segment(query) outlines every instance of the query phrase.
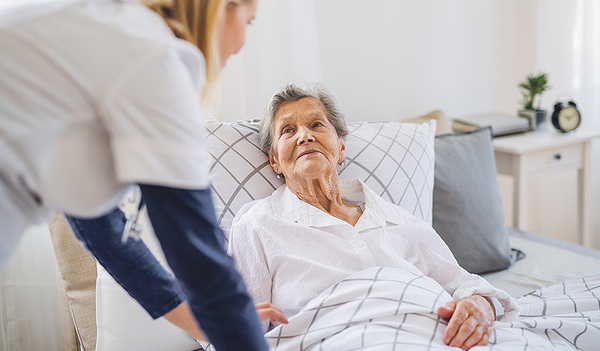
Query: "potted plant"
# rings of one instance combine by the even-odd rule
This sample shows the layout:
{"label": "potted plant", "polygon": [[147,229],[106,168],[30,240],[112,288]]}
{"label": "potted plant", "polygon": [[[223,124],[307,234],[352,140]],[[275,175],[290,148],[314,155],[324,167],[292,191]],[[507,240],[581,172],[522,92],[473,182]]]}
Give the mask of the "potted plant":
{"label": "potted plant", "polygon": [[548,82],[549,78],[546,73],[540,73],[536,75],[532,74],[527,76],[525,80],[518,84],[523,97],[523,110],[519,110],[519,116],[525,117],[529,119],[531,129],[534,130],[542,125],[546,122],[547,111],[540,109],[540,102],[538,102],[537,107],[534,106],[536,102],[536,97],[551,88]]}

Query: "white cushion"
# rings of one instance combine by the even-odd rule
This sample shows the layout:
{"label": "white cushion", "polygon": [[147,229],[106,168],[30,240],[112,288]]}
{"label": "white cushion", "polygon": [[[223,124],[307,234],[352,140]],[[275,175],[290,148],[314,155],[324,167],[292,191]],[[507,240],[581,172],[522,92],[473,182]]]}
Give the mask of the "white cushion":
{"label": "white cushion", "polygon": [[[432,224],[432,208],[434,169],[434,150],[435,120],[422,124],[394,122],[370,122],[348,123],[349,133],[346,137],[346,157],[344,166],[340,170],[340,178],[345,179],[355,178],[363,181],[385,199],[403,207],[419,218]],[[268,196],[283,183],[283,179],[278,179],[269,164],[268,156],[259,149],[258,121],[221,122],[210,118],[206,123],[208,134],[206,140],[208,150],[212,157],[210,177],[213,193],[213,200],[218,221],[227,238],[233,218],[241,207],[248,202]]]}
{"label": "white cushion", "polygon": [[[96,351],[128,350],[161,351],[165,350],[182,351],[198,350],[200,346],[191,336],[181,329],[175,326],[162,317],[155,320],[117,283],[103,267],[98,264],[98,273],[96,283],[96,314],[97,332]],[[139,220],[144,227],[141,237],[145,244],[163,266],[170,271],[163,254],[158,241],[154,234],[146,212],[142,211]],[[134,208],[138,204],[128,204]]]}
{"label": "white cushion", "polygon": [[96,309],[97,337],[96,350],[100,351],[119,350],[145,350],[154,351],[172,350],[186,351],[199,349],[199,344],[183,330],[175,326],[162,317],[154,321],[149,315],[99,264],[98,271],[96,295]]}

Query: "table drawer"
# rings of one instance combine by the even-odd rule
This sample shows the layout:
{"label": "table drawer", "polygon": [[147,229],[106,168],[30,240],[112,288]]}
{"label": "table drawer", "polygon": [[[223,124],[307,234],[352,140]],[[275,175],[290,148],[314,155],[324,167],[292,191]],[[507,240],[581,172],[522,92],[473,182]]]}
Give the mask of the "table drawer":
{"label": "table drawer", "polygon": [[525,159],[522,166],[526,167],[526,172],[533,172],[556,168],[567,167],[581,167],[583,156],[583,148],[581,144],[576,145],[564,146],[548,149],[543,151],[533,152],[523,156],[527,159]]}

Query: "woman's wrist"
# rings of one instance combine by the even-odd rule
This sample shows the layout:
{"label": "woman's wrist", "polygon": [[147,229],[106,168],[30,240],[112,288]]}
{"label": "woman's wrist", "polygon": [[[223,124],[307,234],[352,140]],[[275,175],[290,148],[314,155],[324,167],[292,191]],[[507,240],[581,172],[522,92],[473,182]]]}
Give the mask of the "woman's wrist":
{"label": "woman's wrist", "polygon": [[502,304],[498,298],[492,297],[484,297],[488,302],[491,306],[494,313],[494,321],[498,320],[504,316],[505,312],[504,306]]}

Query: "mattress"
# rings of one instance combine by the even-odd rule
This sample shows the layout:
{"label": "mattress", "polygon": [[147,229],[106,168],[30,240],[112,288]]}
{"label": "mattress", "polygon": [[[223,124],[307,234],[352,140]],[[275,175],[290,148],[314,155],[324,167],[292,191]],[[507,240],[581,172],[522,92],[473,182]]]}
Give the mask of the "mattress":
{"label": "mattress", "polygon": [[506,270],[481,275],[494,286],[504,290],[513,296],[517,297],[544,286],[563,281],[570,278],[592,274],[600,272],[600,251],[531,233],[509,228],[509,240],[512,247],[522,251],[527,256],[516,262]]}

